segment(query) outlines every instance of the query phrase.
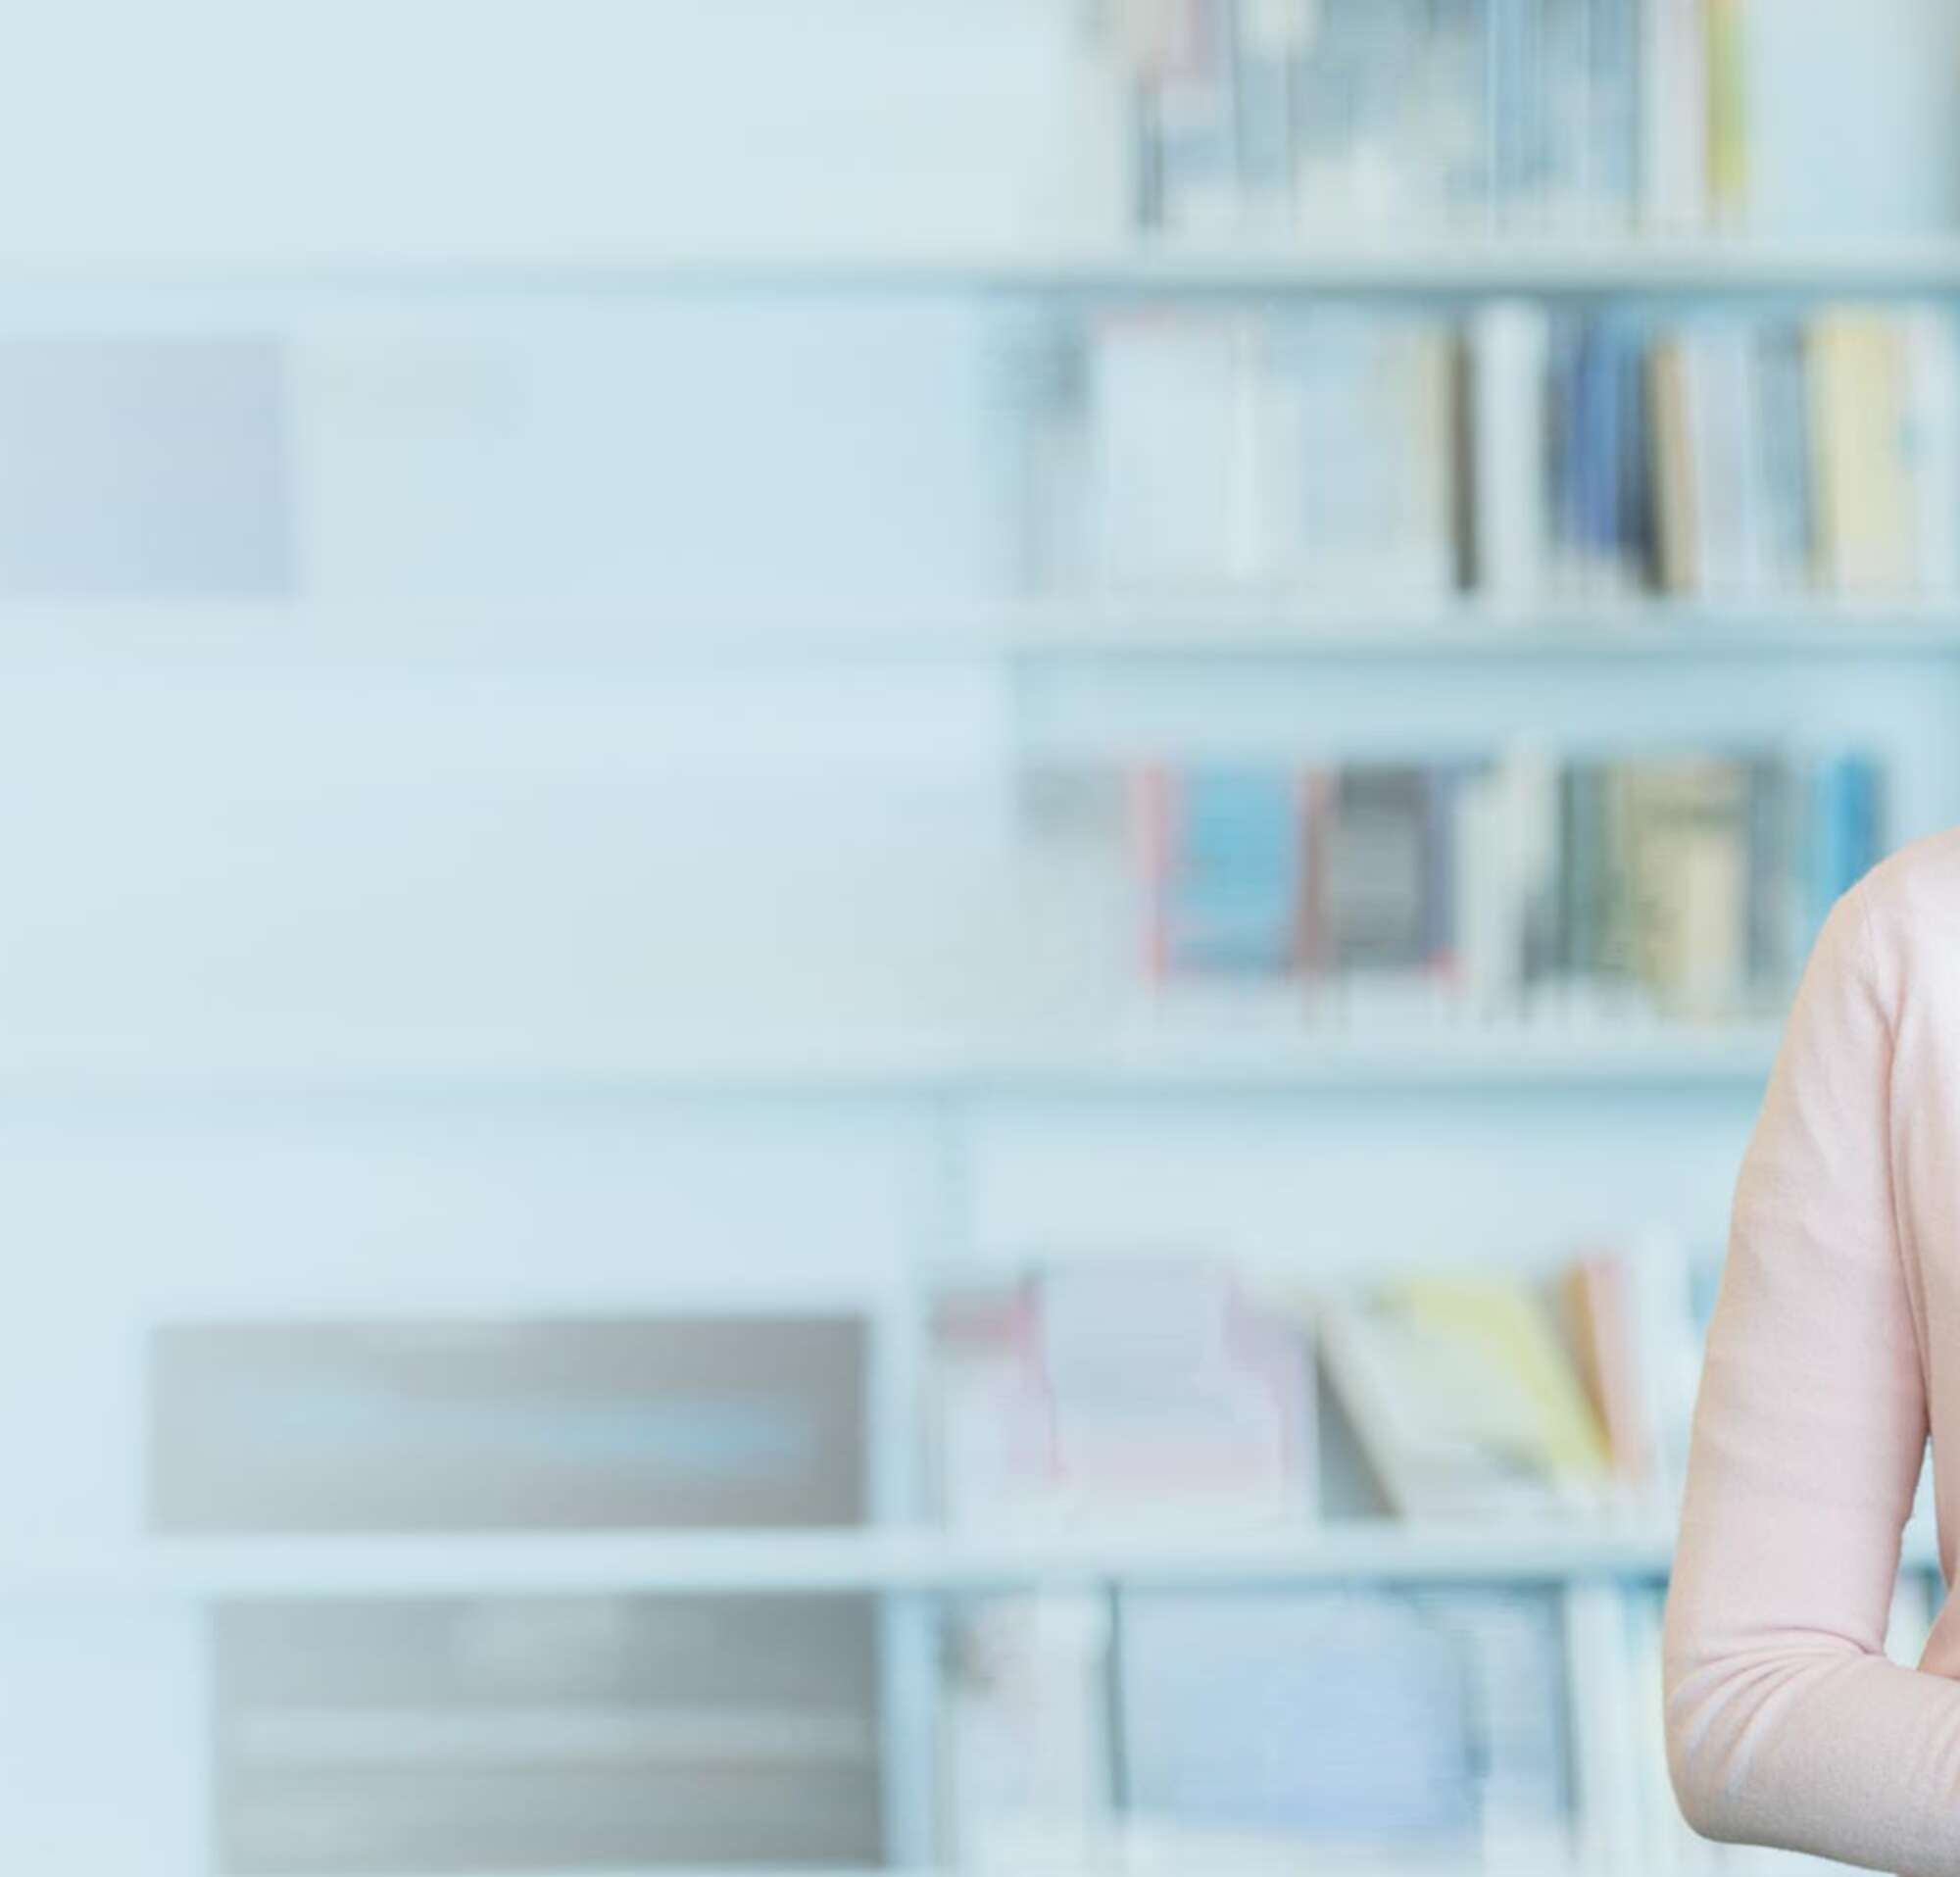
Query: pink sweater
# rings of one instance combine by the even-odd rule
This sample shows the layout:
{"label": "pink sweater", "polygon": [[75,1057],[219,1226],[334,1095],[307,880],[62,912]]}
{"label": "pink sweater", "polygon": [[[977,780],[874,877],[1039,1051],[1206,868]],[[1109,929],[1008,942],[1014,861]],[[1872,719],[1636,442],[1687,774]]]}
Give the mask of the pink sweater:
{"label": "pink sweater", "polygon": [[[1737,1190],[1729,1260],[1710,1334],[1666,1632],[1667,1731],[1675,1788],[1690,1823],[1710,1837],[1786,1846],[1917,1877],[1960,1874],[1960,1600],[1947,1604],[1917,1672],[1881,1655],[1901,1537],[1931,1426],[1938,1506],[1953,1508],[1960,1484],[1960,830],[1897,854],[1838,903],[1822,933],[1801,986]],[[1942,1572],[1952,1581],[1956,1526],[1941,1518]]]}

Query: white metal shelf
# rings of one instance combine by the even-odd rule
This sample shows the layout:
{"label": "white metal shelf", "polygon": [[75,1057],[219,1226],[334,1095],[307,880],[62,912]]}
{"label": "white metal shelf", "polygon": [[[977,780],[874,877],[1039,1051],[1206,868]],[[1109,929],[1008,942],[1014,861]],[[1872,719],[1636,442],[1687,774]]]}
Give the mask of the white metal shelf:
{"label": "white metal shelf", "polygon": [[1289,240],[1144,240],[1100,232],[1072,238],[1059,234],[1007,244],[940,246],[925,242],[858,247],[827,243],[762,253],[730,249],[512,255],[478,252],[407,261],[343,253],[269,264],[221,255],[172,264],[17,264],[0,270],[0,291],[19,310],[37,295],[261,295],[604,299],[683,293],[953,294],[1122,297],[1208,295],[1468,298],[1510,293],[1542,297],[1935,296],[1960,292],[1960,242],[1943,237],[1820,244],[1729,237],[1619,234],[1391,241],[1300,235]]}
{"label": "white metal shelf", "polygon": [[1838,658],[1949,658],[1960,654],[1960,598],[1857,601],[1805,595],[1726,602],[1661,598],[1500,604],[1468,598],[1396,600],[1229,593],[1141,596],[1091,595],[954,604],[694,608],[677,601],[569,605],[548,602],[241,602],[11,605],[0,607],[0,663],[19,667],[242,665],[271,668],[340,665],[420,667],[662,666],[671,663],[1273,658],[1397,662],[1434,660],[1599,662]]}
{"label": "white metal shelf", "polygon": [[[1313,1877],[1490,1877],[1500,1868],[1503,1877],[1602,1877],[1597,1869],[1574,1858],[1506,1850],[1501,1867],[1475,1855],[1453,1862],[1441,1858],[1361,1857],[1349,1861],[1330,1860],[1308,1844],[1298,1854],[1312,1858],[1309,1866],[1295,1860],[1282,1866],[1271,1854],[1245,1853],[1243,1863],[1221,1857],[1213,1845],[1185,1854],[1159,1840],[1142,1851],[1126,1851],[1117,1834],[1099,1856],[1090,1852],[1066,1863],[1057,1855],[1042,1856],[1025,1867],[1025,1877],[1274,1877],[1277,1870],[1311,1870]],[[971,1877],[956,1866],[880,1865],[862,1869],[817,1865],[744,1866],[755,1877]],[[405,1871],[387,1877],[595,1877],[589,1866],[573,1870],[501,1869],[495,1872]],[[727,1865],[691,1871],[685,1866],[658,1865],[607,1871],[606,1877],[728,1877]]]}
{"label": "white metal shelf", "polygon": [[[1603,1877],[1596,1868],[1574,1858],[1506,1850],[1500,1865],[1473,1855],[1454,1862],[1434,1856],[1412,1860],[1391,1856],[1331,1861],[1310,1844],[1303,1846],[1293,1860],[1282,1864],[1271,1854],[1244,1853],[1243,1862],[1221,1857],[1214,1845],[1183,1854],[1160,1840],[1141,1851],[1126,1852],[1118,1833],[1100,1857],[1090,1852],[1066,1863],[1057,1855],[1043,1856],[1024,1867],[1020,1877],[1274,1877],[1279,1870],[1310,1871],[1313,1877],[1492,1877],[1499,1870],[1502,1877]],[[880,1865],[858,1870],[843,1866],[774,1865],[742,1867],[753,1877],[972,1877],[957,1866]],[[571,1870],[500,1869],[494,1872],[417,1871],[391,1873],[387,1877],[595,1877],[589,1866]],[[609,1869],[604,1877],[728,1877],[728,1866],[710,1866],[692,1871],[683,1866]]]}
{"label": "white metal shelf", "polygon": [[[618,1593],[823,1594],[985,1594],[1039,1587],[1227,1590],[1371,1583],[1490,1583],[1553,1585],[1588,1579],[1659,1579],[1671,1566],[1672,1531],[1656,1518],[1615,1524],[1579,1519],[1451,1527],[1362,1521],[1218,1531],[1194,1535],[1189,1526],[1207,1522],[1195,1512],[1186,1526],[1146,1525],[984,1536],[933,1529],[686,1534],[606,1533],[152,1540],[121,1556],[0,1559],[0,1598],[216,1598]],[[1905,1561],[1918,1569],[1936,1564],[1931,1533],[1912,1534]]]}
{"label": "white metal shelf", "polygon": [[1168,1016],[1101,1032],[1005,1028],[963,1032],[925,1027],[880,1033],[614,1037],[586,1051],[575,1043],[557,1053],[473,1036],[454,1052],[439,1039],[417,1049],[376,1039],[372,1053],[343,1032],[271,1038],[262,1054],[219,1056],[184,1039],[142,1056],[119,1049],[0,1058],[0,1100],[41,1103],[303,1098],[423,1101],[701,1098],[870,1099],[1145,1099],[1203,1095],[1285,1096],[1421,1089],[1755,1087],[1767,1077],[1780,1038],[1775,1023],[1682,1025],[1545,1020],[1514,1025],[1464,1020],[1417,1024],[1219,1028]]}
{"label": "white metal shelf", "polygon": [[1590,662],[1951,656],[1960,652],[1960,604],[1911,600],[1874,605],[1795,595],[1788,599],[1726,603],[1666,599],[1556,600],[1511,606],[1472,600],[1399,607],[1231,598],[1218,602],[1095,603],[1032,615],[1002,635],[1004,649],[1022,654],[1292,658],[1391,661],[1457,659],[1501,663],[1528,660]]}
{"label": "white metal shelf", "polygon": [[951,1091],[980,1094],[1020,1089],[1033,1094],[1336,1091],[1367,1088],[1517,1085],[1587,1086],[1760,1081],[1773,1062],[1778,1036],[1774,1027],[1739,1026],[1683,1027],[1546,1022],[1513,1028],[1476,1026],[1371,1030],[1368,1026],[1241,1036],[1188,1031],[1169,1020],[1158,1028],[1100,1041],[1034,1043],[1026,1047],[975,1052],[956,1072]]}

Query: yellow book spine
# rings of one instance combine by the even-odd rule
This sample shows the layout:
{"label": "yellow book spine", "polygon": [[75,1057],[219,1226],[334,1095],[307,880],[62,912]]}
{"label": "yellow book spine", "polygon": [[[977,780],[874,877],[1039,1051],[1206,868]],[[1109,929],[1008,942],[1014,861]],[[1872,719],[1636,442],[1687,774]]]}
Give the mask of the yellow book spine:
{"label": "yellow book spine", "polygon": [[1748,187],[1748,146],[1746,113],[1746,49],[1742,0],[1707,0],[1708,145],[1710,208],[1718,221],[1737,221],[1746,207]]}
{"label": "yellow book spine", "polygon": [[1599,1482],[1611,1473],[1611,1460],[1603,1430],[1542,1305],[1523,1284],[1439,1277],[1411,1279],[1396,1287],[1396,1295],[1412,1318],[1432,1333],[1476,1344],[1509,1374],[1532,1404],[1543,1459],[1552,1475],[1576,1483]]}

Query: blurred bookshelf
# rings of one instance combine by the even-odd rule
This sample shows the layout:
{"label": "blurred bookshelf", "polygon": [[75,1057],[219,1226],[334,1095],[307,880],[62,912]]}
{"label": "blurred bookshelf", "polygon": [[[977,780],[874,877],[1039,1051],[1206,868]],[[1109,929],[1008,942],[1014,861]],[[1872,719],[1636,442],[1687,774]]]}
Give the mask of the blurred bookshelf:
{"label": "blurred bookshelf", "polygon": [[[101,752],[129,765],[77,853],[156,846],[159,875],[242,939],[172,951],[169,896],[58,857],[39,877],[156,945],[127,999],[78,915],[0,1016],[0,1100],[26,1145],[103,1130],[101,1187],[139,1182],[116,1230],[148,1247],[146,1207],[197,1199],[225,1253],[127,1282],[111,1356],[21,1341],[24,1417],[110,1427],[0,1561],[0,1644],[58,1686],[37,1638],[108,1611],[149,1642],[183,1708],[151,1728],[202,1819],[176,1877],[420,1877],[719,1869],[1245,1877],[1685,1877],[1789,1867],[1690,1842],[1667,1795],[1658,1639],[1693,1384],[1719,1271],[1716,1216],[1811,936],[1835,899],[1889,849],[1960,816],[1960,234],[1754,225],[1749,30],[1789,31],[1734,0],[1102,0],[1065,35],[1094,73],[1114,197],[1075,232],[851,234],[153,265],[0,265],[0,667],[17,678],[13,741],[96,752],[55,771],[85,805]],[[823,771],[863,767],[862,798],[892,815],[965,736],[972,828],[905,827],[835,877],[782,857],[858,838]],[[1943,1558],[1925,1511],[1908,1527],[1887,1653],[1912,1661],[1941,1610]],[[57,1156],[36,1228],[102,1202]],[[298,808],[223,823],[290,755]],[[739,756],[696,772],[653,760],[726,727]],[[360,1157],[428,1155],[427,1180],[361,1186]],[[850,1308],[799,1304],[838,1245]],[[270,1170],[202,1167],[207,1133]],[[730,779],[788,749],[771,795]],[[1183,1164],[1210,1218],[1163,1203]]]}

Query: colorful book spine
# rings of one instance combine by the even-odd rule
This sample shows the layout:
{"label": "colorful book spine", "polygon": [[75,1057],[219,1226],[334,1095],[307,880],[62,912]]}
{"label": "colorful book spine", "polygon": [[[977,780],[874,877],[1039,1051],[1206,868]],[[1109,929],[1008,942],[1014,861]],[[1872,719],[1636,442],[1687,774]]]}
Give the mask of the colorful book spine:
{"label": "colorful book spine", "polygon": [[1741,1016],[1787,995],[1825,913],[1885,852],[1884,768],[1857,752],[1802,761],[1768,753],[1557,762],[1521,748],[1485,763],[1144,766],[1132,778],[1145,979],[1153,984],[1225,982],[1433,992],[1479,1014],[1515,1013],[1551,995],[1568,1014],[1581,991],[1604,1013],[1638,1009],[1682,1017]]}

